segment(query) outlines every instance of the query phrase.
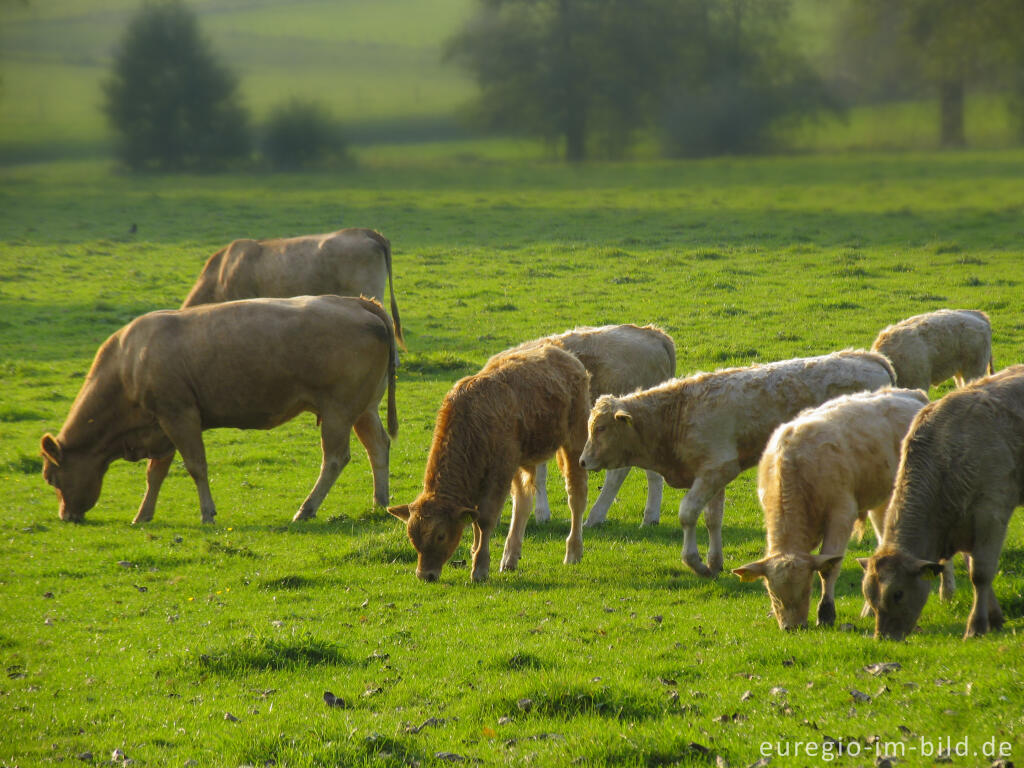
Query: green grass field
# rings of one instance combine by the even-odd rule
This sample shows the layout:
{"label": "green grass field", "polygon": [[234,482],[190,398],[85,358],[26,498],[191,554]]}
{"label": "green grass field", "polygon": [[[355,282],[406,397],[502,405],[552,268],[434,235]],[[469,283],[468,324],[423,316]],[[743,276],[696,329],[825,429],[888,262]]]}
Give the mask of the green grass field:
{"label": "green grass field", "polygon": [[[765,589],[730,576],[703,582],[682,565],[675,511],[683,491],[667,489],[661,526],[641,530],[642,474],[632,473],[604,528],[585,531],[585,560],[572,568],[561,563],[568,526],[564,497],[552,480],[553,522],[528,527],[520,569],[474,586],[464,565],[446,567],[439,584],[419,584],[403,526],[370,504],[369,464],[359,448],[314,522],[289,525],[320,466],[317,430],[308,414],[272,432],[209,431],[207,445],[218,523],[201,526],[195,488],[178,461],[164,488],[153,524],[129,526],[145,485],[143,465],[116,462],[85,525],[61,524],[54,495],[40,477],[39,437],[59,429],[99,343],[142,311],[179,305],[207,256],[234,237],[289,235],[359,225],[379,228],[393,241],[396,284],[408,345],[399,379],[400,432],[391,452],[394,503],[408,502],[418,493],[437,406],[452,383],[507,345],[581,324],[658,323],[676,338],[679,374],[870,344],[881,326],[941,306],[985,309],[992,317],[996,367],[1023,361],[1024,152],[833,156],[562,167],[505,143],[363,150],[357,171],[346,174],[123,177],[97,161],[25,166],[0,171],[0,612],[0,766],[107,763],[118,749],[138,766],[316,766],[477,764],[630,766],[755,764],[766,741],[775,765],[872,765],[878,751],[903,752],[901,765],[928,765],[940,739],[971,750],[951,765],[988,765],[991,744],[1024,759],[1021,676],[1024,665],[1024,524],[1013,520],[995,587],[1009,620],[1004,632],[963,643],[971,592],[964,575],[952,604],[932,598],[906,644],[877,643],[860,612],[858,555],[871,553],[872,539],[853,544],[837,589],[838,629],[783,634],[771,618]],[[724,536],[727,568],[761,556],[765,537],[750,471],[727,490]],[[786,749],[818,750],[813,757],[779,757],[774,743]],[[895,661],[900,669],[876,678],[866,666]],[[497,562],[505,526],[492,542]],[[454,560],[468,559],[468,535]],[[325,690],[343,705],[327,707]]]}

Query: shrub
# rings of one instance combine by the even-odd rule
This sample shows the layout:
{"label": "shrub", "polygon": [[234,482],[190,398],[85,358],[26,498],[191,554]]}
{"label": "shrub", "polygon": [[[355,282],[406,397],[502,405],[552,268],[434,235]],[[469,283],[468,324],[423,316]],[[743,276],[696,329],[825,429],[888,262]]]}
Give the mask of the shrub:
{"label": "shrub", "polygon": [[295,170],[314,167],[334,166],[346,164],[350,161],[346,142],[340,125],[325,107],[317,103],[293,98],[287,103],[276,108],[269,117],[264,133],[262,148],[264,158],[273,168],[281,170]]}
{"label": "shrub", "polygon": [[122,162],[134,170],[213,169],[248,154],[250,144],[247,114],[239,102],[236,78],[218,61],[201,35],[195,15],[179,0],[160,0],[145,4],[129,24],[115,57],[111,77],[104,83],[105,101],[104,109],[115,135],[115,151]]}

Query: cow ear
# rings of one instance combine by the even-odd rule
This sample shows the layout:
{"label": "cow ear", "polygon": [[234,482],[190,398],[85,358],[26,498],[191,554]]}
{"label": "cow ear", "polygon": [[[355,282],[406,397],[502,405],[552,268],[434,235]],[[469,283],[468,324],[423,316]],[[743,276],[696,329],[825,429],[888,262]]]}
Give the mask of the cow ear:
{"label": "cow ear", "polygon": [[752,582],[767,575],[766,560],[752,562],[731,571],[744,582]]}
{"label": "cow ear", "polygon": [[616,420],[627,425],[632,425],[632,417],[630,413],[622,409],[615,411],[614,417]]}
{"label": "cow ear", "polygon": [[396,506],[388,507],[388,512],[397,518],[406,522],[408,522],[410,515],[409,505]]}
{"label": "cow ear", "polygon": [[812,558],[813,565],[815,570],[823,573],[828,571],[842,562],[845,555],[841,554],[835,555],[817,555]]}
{"label": "cow ear", "polygon": [[62,450],[56,439],[51,434],[46,433],[41,440],[41,451],[42,455],[51,461],[54,465],[59,466],[62,460]]}
{"label": "cow ear", "polygon": [[870,558],[856,558],[856,560],[863,570],[867,572]]}
{"label": "cow ear", "polygon": [[477,508],[463,507],[459,509],[457,514],[460,521],[465,524],[474,523],[479,519],[479,512]]}
{"label": "cow ear", "polygon": [[938,576],[943,572],[945,565],[941,562],[918,560],[916,564],[919,570],[920,575],[926,578],[933,578]]}

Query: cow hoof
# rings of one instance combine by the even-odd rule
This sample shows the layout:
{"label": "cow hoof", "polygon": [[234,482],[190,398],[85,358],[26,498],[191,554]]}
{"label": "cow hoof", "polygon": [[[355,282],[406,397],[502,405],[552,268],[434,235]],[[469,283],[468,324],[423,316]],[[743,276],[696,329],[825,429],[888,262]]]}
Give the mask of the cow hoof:
{"label": "cow hoof", "polygon": [[153,520],[153,513],[149,513],[148,515],[143,515],[142,513],[138,513],[132,522],[133,525],[147,523]]}
{"label": "cow hoof", "polygon": [[297,522],[312,519],[316,516],[315,512],[307,510],[304,508],[300,508],[295,514],[292,519],[292,522]]}
{"label": "cow hoof", "polygon": [[660,517],[649,518],[645,516],[641,524],[641,527],[656,526],[660,524]]}
{"label": "cow hoof", "polygon": [[723,569],[723,556],[719,553],[715,553],[713,554],[709,554],[708,565],[709,571],[713,577],[718,575]]}
{"label": "cow hoof", "polygon": [[836,616],[836,612],[834,603],[828,603],[819,606],[817,614],[817,625],[830,627],[834,625]]}
{"label": "cow hoof", "polygon": [[509,571],[513,571],[517,570],[518,562],[518,558],[514,559],[508,558],[510,559],[503,560],[500,566],[500,571],[503,572]]}
{"label": "cow hoof", "polygon": [[710,569],[705,565],[699,555],[700,554],[692,553],[683,557],[683,562],[695,572],[699,576],[710,578],[714,576]]}
{"label": "cow hoof", "polygon": [[546,523],[550,521],[551,517],[550,510],[543,510],[539,508],[535,510],[534,515],[535,521],[538,523]]}
{"label": "cow hoof", "polygon": [[489,570],[487,571],[482,571],[480,572],[474,571],[472,575],[472,581],[478,583],[486,582],[489,578]]}
{"label": "cow hoof", "polygon": [[601,525],[605,522],[605,518],[595,518],[591,516],[586,519],[583,524],[583,527],[588,528],[593,528],[597,527]]}
{"label": "cow hoof", "polygon": [[202,515],[202,524],[212,525],[215,521],[214,515]]}

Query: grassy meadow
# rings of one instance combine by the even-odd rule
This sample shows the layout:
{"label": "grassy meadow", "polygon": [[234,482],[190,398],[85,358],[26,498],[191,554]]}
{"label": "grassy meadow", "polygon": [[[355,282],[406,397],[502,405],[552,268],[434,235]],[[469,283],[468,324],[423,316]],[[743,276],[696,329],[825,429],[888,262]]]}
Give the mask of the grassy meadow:
{"label": "grassy meadow", "polygon": [[[529,526],[518,572],[497,573],[505,526],[492,541],[495,570],[486,585],[469,582],[469,535],[437,584],[418,583],[403,526],[372,505],[369,465],[359,446],[314,522],[288,524],[320,466],[317,430],[309,414],[271,432],[214,431],[205,435],[218,523],[201,526],[194,484],[176,461],[151,524],[130,526],[145,484],[143,464],[114,463],[99,503],[79,526],[59,522],[55,496],[40,476],[39,437],[59,429],[99,343],[138,313],[179,305],[207,256],[234,237],[290,235],[358,225],[380,228],[393,242],[396,285],[408,346],[397,383],[401,429],[392,451],[392,497],[406,503],[418,493],[437,407],[451,384],[512,343],[582,324],[657,323],[676,339],[679,374],[869,345],[881,326],[941,306],[984,309],[992,318],[996,367],[1023,361],[1024,152],[873,154],[562,167],[503,144],[468,144],[456,151],[433,147],[362,150],[358,169],[346,174],[123,177],[98,161],[16,166],[0,170],[0,658],[0,766],[123,762],[148,766],[661,765],[792,765],[871,765],[881,751],[902,756],[901,765],[931,765],[939,744],[953,746],[952,766],[990,765],[989,750],[1023,760],[1024,523],[1013,520],[994,588],[1008,617],[1005,631],[969,643],[960,640],[972,598],[965,576],[952,603],[929,600],[916,633],[904,644],[877,643],[860,611],[860,571],[852,556],[870,554],[873,537],[852,545],[837,590],[837,628],[783,634],[774,623],[764,587],[725,575],[702,581],[680,563],[679,490],[666,489],[661,526],[641,529],[643,473],[632,473],[603,528],[585,531],[583,563],[562,565],[568,510],[552,478],[553,522]],[[752,471],[727,490],[724,536],[727,569],[760,556],[765,541]],[[900,667],[876,676],[868,667],[883,661]]]}

